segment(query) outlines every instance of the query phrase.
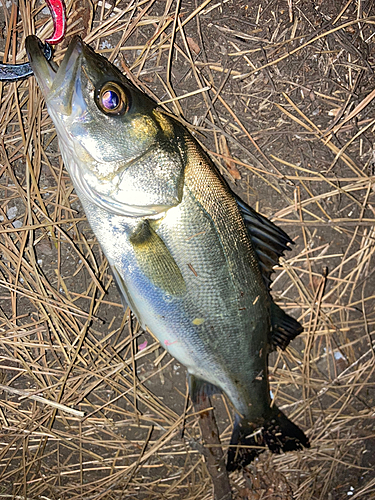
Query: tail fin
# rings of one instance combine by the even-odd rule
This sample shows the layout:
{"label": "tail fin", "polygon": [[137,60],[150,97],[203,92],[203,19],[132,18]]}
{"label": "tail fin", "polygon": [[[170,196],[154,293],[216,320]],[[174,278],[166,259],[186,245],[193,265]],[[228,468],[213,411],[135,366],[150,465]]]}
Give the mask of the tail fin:
{"label": "tail fin", "polygon": [[[257,456],[266,449],[266,444],[273,453],[277,453],[296,450],[310,447],[309,441],[302,430],[284,415],[277,407],[273,407],[271,416],[264,422],[263,427],[257,429],[252,423],[236,415],[233,432],[228,453],[227,470],[232,471],[247,466]],[[235,447],[231,447],[231,445],[242,445],[247,448]]]}

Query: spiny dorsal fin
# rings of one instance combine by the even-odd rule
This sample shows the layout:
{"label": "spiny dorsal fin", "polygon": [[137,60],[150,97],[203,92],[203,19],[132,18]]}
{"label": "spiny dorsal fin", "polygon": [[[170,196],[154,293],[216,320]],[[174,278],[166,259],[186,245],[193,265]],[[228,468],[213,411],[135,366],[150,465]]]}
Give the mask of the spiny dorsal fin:
{"label": "spiny dorsal fin", "polygon": [[261,272],[268,290],[271,282],[270,276],[274,272],[273,267],[279,263],[279,257],[284,255],[285,250],[290,250],[289,244],[294,244],[293,242],[285,232],[270,221],[243,202],[240,198],[236,197],[236,200],[243,218],[255,251],[257,255]]}

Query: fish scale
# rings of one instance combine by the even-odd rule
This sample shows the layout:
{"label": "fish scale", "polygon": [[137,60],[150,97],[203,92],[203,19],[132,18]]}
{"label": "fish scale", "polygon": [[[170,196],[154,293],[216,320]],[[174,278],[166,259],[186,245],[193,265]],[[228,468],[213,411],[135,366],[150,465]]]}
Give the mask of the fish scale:
{"label": "fish scale", "polygon": [[32,67],[55,125],[64,161],[91,226],[109,262],[124,302],[129,304],[143,328],[149,328],[162,344],[188,370],[190,395],[194,403],[211,392],[224,392],[235,408],[235,422],[228,454],[227,469],[232,470],[245,466],[267,445],[274,452],[295,450],[309,445],[306,435],[271,402],[268,375],[268,353],[277,346],[283,349],[303,329],[297,321],[284,313],[273,301],[269,289],[270,277],[280,257],[292,242],[286,234],[235,196],[220,176],[200,146],[178,120],[166,114],[149,98],[127,80],[116,67],[97,54],[78,37],[74,37],[57,72],[46,60],[36,37],[27,37],[26,46]]}

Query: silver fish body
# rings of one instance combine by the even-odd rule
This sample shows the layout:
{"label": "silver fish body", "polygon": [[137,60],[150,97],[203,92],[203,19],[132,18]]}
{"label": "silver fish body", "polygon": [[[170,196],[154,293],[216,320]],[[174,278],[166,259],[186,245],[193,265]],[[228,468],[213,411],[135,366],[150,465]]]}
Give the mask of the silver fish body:
{"label": "silver fish body", "polygon": [[[107,258],[124,299],[130,306],[143,328],[149,328],[167,350],[188,369],[191,395],[194,401],[209,390],[226,392],[237,413],[231,444],[266,444],[275,452],[309,446],[306,436],[275,407],[271,407],[267,362],[270,349],[277,345],[283,348],[302,330],[299,323],[286,315],[273,303],[268,287],[272,267],[290,242],[286,234],[237,199],[218,175],[209,159],[189,133],[177,120],[161,111],[155,103],[136,88],[116,68],[76,37],[72,41],[57,73],[43,56],[36,37],[28,37],[26,45],[32,68],[45,97],[47,107],[56,127],[62,155],[88,219]],[[228,470],[248,464],[260,450],[233,448],[229,450]],[[257,442],[253,433],[259,428],[263,430]]]}

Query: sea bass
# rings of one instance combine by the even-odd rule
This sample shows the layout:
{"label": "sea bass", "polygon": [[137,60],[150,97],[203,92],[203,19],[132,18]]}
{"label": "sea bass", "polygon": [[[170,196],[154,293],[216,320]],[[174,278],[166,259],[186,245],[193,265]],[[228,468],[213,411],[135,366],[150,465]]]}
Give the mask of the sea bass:
{"label": "sea bass", "polygon": [[273,267],[291,242],[286,233],[242,202],[232,193],[200,146],[180,122],[165,112],[151,99],[138,89],[110,62],[96,53],[78,37],[74,37],[59,68],[45,59],[37,36],[28,36],[26,46],[32,69],[44,96],[48,110],[56,128],[62,156],[91,226],[107,258],[124,301],[129,305],[143,328],[149,328],[162,344],[188,371],[190,395],[194,403],[208,393],[223,391],[233,404],[236,413],[231,445],[247,445],[229,447],[227,469],[233,470],[247,464],[267,445],[274,453],[310,446],[306,435],[271,403],[268,375],[268,353],[278,346],[283,349],[303,330],[300,324],[281,310],[272,300],[269,287]]}

